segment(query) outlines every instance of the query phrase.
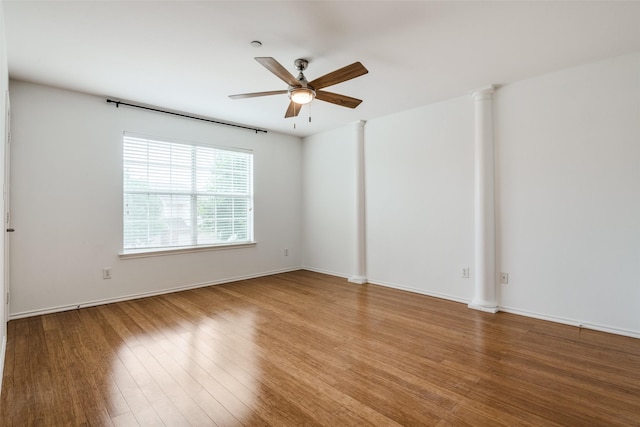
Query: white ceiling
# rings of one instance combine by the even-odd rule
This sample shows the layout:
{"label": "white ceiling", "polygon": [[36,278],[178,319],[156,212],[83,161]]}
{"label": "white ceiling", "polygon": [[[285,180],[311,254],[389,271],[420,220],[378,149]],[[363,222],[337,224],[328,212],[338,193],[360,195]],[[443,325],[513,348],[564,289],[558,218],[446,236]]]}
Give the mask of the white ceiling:
{"label": "white ceiling", "polygon": [[[462,95],[487,84],[506,84],[552,71],[610,57],[640,51],[640,2],[472,1],[278,1],[3,1],[10,77],[110,97],[119,98],[301,136],[309,135],[358,120],[367,120]],[[283,118],[289,99],[284,95],[237,100],[228,99],[229,94],[286,89],[286,85],[254,60],[255,56],[272,56],[294,74],[293,60],[306,57],[310,62],[306,75],[309,80],[359,60],[369,69],[369,74],[326,89],[365,100],[355,111],[316,100],[295,119]],[[262,48],[250,47],[251,40],[261,40]]]}

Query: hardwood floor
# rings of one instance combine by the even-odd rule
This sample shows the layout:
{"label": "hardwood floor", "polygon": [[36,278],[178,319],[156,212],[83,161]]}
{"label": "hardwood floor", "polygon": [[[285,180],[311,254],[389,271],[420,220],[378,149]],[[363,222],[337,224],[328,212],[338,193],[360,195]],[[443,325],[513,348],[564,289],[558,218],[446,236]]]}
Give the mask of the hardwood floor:
{"label": "hardwood floor", "polygon": [[500,313],[494,315],[468,309],[465,305],[372,285],[352,285],[344,279],[301,271],[161,296],[12,321],[9,325],[0,414],[0,426],[153,426],[288,426],[292,425],[357,426],[485,426],[551,426],[640,425],[640,340]]}

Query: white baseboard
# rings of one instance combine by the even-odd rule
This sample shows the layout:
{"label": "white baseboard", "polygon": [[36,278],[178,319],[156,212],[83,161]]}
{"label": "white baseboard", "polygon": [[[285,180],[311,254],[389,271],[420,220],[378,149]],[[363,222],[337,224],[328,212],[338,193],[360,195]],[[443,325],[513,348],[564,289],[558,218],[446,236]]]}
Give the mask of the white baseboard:
{"label": "white baseboard", "polygon": [[302,266],[301,269],[306,270],[313,272],[319,273],[342,278],[348,279],[351,277],[348,275],[344,275],[346,274],[315,268],[306,266]]}
{"label": "white baseboard", "polygon": [[356,284],[364,284],[368,283],[367,277],[359,276],[349,275],[321,269],[306,266],[302,266],[301,269],[322,274],[324,274],[336,277],[345,278],[348,282]]}
{"label": "white baseboard", "polygon": [[547,315],[529,311],[512,308],[510,307],[500,306],[499,311],[552,322],[574,326],[580,328],[593,330],[640,339],[640,332],[625,329],[579,321],[560,317]]}
{"label": "white baseboard", "polygon": [[499,305],[496,309],[486,310],[480,307],[472,306],[471,301],[466,300],[446,294],[425,291],[394,284],[370,280],[369,283],[392,288],[448,300],[467,304],[471,308],[494,313],[499,311],[542,320],[603,332],[640,339],[640,332],[636,331],[613,327],[606,325],[602,325],[547,315],[534,312],[507,307]]}
{"label": "white baseboard", "polygon": [[[301,269],[343,278],[350,282],[351,277],[343,274],[309,267],[298,267],[259,273],[250,275],[227,278],[215,281],[186,285],[162,290],[128,295],[124,296],[84,302],[23,312],[15,313],[8,315],[10,320],[71,310],[160,295],[187,290],[267,276],[294,271]],[[499,311],[578,327],[640,339],[640,332],[630,330],[569,319],[502,306],[497,306]],[[367,283],[457,302],[469,305],[472,301],[450,295],[436,292],[427,291],[385,282],[368,280]],[[1,377],[4,361],[6,346],[6,335],[3,340],[0,357],[2,364],[0,368],[0,391],[1,389]]]}
{"label": "white baseboard", "polygon": [[186,285],[155,291],[127,295],[118,297],[87,301],[71,304],[34,310],[9,314],[9,320],[13,320],[23,318],[66,311],[95,306],[119,302],[155,296],[193,289],[245,280],[277,274],[300,270],[300,267],[276,270],[248,275],[232,277],[213,281]]}
{"label": "white baseboard", "polygon": [[419,289],[408,287],[386,282],[374,281],[369,280],[368,283],[401,290],[433,297],[462,303],[469,304],[471,300],[468,300],[457,297],[451,295],[434,292],[426,291]]}

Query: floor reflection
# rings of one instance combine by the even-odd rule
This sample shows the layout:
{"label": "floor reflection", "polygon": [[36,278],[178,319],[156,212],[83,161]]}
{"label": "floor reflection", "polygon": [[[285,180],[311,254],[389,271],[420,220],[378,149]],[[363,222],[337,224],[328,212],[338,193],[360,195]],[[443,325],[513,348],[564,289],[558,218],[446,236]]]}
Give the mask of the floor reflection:
{"label": "floor reflection", "polygon": [[493,425],[497,417],[509,425],[636,425],[640,409],[638,382],[640,378],[640,341],[506,314],[489,314],[470,310],[464,305],[371,285],[356,287],[314,272],[294,272],[240,283],[210,287],[163,296],[11,321],[9,325],[3,387],[0,405],[0,425],[178,426],[401,425]]}
{"label": "floor reflection", "polygon": [[108,410],[116,422],[130,419],[131,413],[139,425],[162,423],[169,425],[241,425],[246,418],[251,418],[259,389],[261,370],[254,340],[256,315],[255,309],[209,313],[204,318],[201,313],[185,312],[170,322],[160,314],[152,312],[140,312],[138,307],[132,304],[123,310],[129,317],[134,316],[154,332],[132,334],[122,341],[111,364],[109,405]]}

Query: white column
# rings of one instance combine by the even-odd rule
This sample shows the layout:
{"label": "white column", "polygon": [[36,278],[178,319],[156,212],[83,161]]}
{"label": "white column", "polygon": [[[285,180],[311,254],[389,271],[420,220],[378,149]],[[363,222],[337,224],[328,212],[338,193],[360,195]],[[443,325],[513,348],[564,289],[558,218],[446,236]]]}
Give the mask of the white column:
{"label": "white column", "polygon": [[494,86],[492,85],[477,90],[472,93],[475,109],[475,190],[474,194],[475,240],[475,295],[469,307],[475,309],[493,313],[498,311],[496,292],[496,276],[495,221],[494,186],[494,146],[493,123],[493,100]]}
{"label": "white column", "polygon": [[359,284],[367,283],[366,272],[366,233],[365,210],[365,177],[364,164],[365,160],[364,151],[364,131],[365,121],[360,121],[355,124],[356,153],[355,172],[355,224],[355,257],[354,273],[348,280],[349,282]]}

